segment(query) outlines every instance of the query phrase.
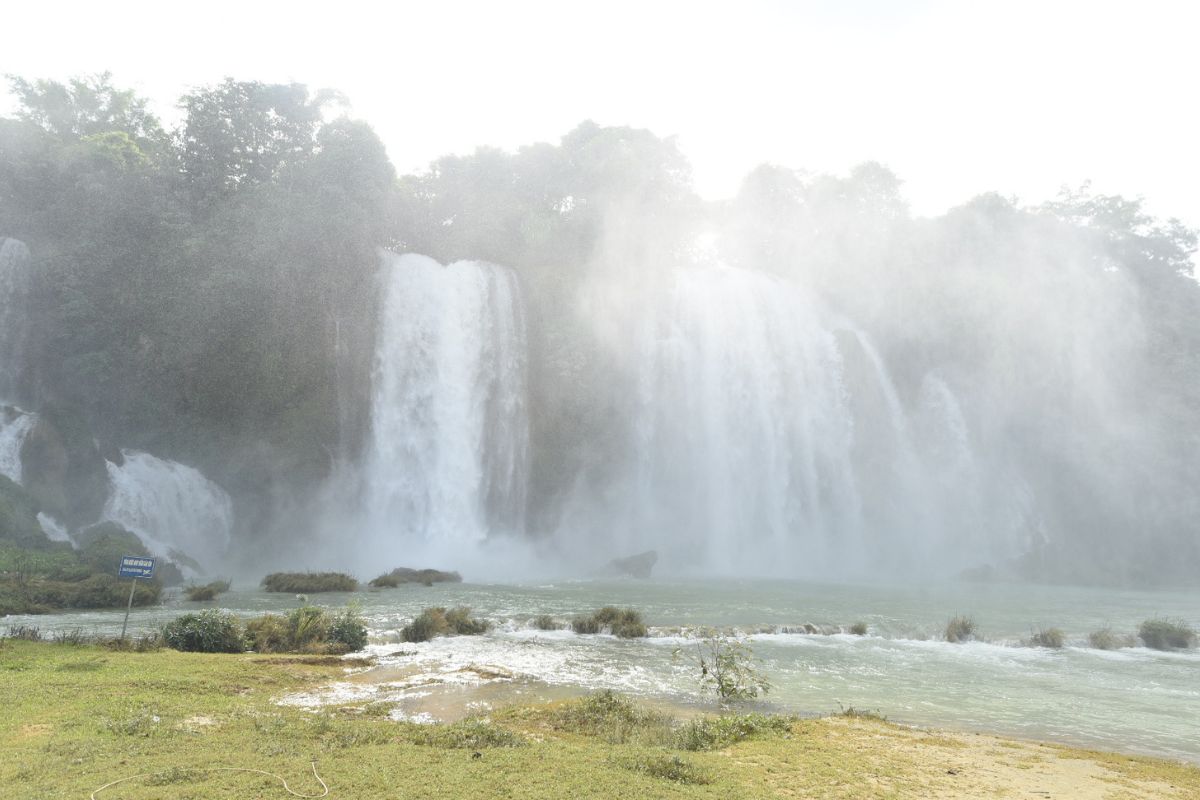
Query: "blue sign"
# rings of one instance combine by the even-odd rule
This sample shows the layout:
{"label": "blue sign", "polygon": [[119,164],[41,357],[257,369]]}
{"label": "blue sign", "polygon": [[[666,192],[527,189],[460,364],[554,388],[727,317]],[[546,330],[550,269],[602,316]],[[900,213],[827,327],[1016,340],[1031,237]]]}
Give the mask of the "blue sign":
{"label": "blue sign", "polygon": [[148,579],[153,577],[155,566],[155,559],[151,557],[135,556],[124,556],[121,561],[119,571],[119,578],[136,578]]}

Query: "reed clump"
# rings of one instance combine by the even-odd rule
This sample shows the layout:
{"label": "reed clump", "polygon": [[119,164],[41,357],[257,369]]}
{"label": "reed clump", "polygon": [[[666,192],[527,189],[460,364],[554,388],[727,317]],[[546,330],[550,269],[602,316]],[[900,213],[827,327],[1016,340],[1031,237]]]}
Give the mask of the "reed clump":
{"label": "reed clump", "polygon": [[945,631],[945,638],[947,642],[954,643],[963,643],[977,638],[977,625],[971,617],[958,615],[952,618],[948,621]]}
{"label": "reed clump", "polygon": [[358,581],[348,574],[335,572],[276,572],[265,576],[262,581],[263,589],[268,592],[291,593],[351,592],[358,590]]}

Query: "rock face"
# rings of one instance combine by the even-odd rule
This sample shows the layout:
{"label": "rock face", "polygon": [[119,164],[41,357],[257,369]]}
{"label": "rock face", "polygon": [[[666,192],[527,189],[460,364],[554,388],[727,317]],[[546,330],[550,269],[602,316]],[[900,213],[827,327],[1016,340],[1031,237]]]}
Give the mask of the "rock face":
{"label": "rock face", "polygon": [[657,561],[658,553],[652,550],[623,558],[611,560],[606,568],[606,573],[627,576],[639,579],[649,579],[653,568]]}
{"label": "rock face", "polygon": [[17,484],[5,476],[0,475],[0,542],[16,545],[22,547],[37,548],[48,547],[50,543],[37,518],[39,508],[35,500]]}
{"label": "rock face", "polygon": [[45,512],[64,522],[71,528],[76,528],[97,520],[100,516],[109,493],[109,479],[104,458],[86,425],[75,415],[48,409],[39,414],[37,422],[25,438],[21,451],[22,484]]}

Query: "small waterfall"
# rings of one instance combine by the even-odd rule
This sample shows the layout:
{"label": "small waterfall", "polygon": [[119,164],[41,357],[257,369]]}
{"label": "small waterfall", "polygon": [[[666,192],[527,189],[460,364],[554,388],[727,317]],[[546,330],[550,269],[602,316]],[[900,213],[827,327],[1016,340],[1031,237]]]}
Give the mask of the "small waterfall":
{"label": "small waterfall", "polygon": [[208,570],[217,568],[229,545],[232,523],[232,505],[228,494],[196,469],[139,451],[123,450],[124,464],[107,463],[112,490],[103,512],[104,518],[117,522],[137,534],[156,555],[168,557],[177,552],[197,561]]}
{"label": "small waterfall", "polygon": [[30,254],[26,245],[19,240],[8,238],[0,238],[0,402],[20,402],[19,380],[24,366],[24,354],[28,323],[28,301],[30,278]]}
{"label": "small waterfall", "polygon": [[0,407],[0,473],[18,484],[22,483],[22,473],[21,450],[26,437],[37,421],[36,414],[27,413],[12,407]]}
{"label": "small waterfall", "polygon": [[376,548],[401,552],[417,549],[448,557],[496,532],[520,532],[524,524],[529,438],[526,411],[526,350],[524,312],[516,276],[509,270],[492,264],[465,261],[443,266],[426,256],[384,254],[385,289],[375,367],[371,435],[362,486],[368,526]]}
{"label": "small waterfall", "polygon": [[37,519],[43,531],[51,541],[70,542],[71,538],[67,529],[58,520],[43,512],[37,513]]}

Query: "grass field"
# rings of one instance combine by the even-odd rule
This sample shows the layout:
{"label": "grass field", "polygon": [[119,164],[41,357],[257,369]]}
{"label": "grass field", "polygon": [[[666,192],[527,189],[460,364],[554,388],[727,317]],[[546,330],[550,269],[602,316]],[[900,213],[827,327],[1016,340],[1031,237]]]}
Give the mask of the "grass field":
{"label": "grass field", "polygon": [[97,647],[0,640],[0,796],[7,798],[84,798],[112,780],[149,774],[105,789],[96,798],[289,798],[277,779],[258,774],[218,771],[218,767],[254,768],[280,775],[301,795],[321,794],[310,765],[314,760],[332,798],[840,798],[1057,797],[1132,800],[1200,797],[1200,768],[1156,760],[1097,753],[986,736],[914,730],[867,717],[846,716],[751,725],[712,723],[703,742],[677,734],[681,724],[664,714],[621,707],[601,719],[588,700],[500,710],[489,720],[469,720],[452,725],[424,726],[388,720],[386,706],[331,709],[318,713],[278,706],[274,701],[286,692],[341,677],[346,663],[331,657],[184,654],[168,650],[146,653],[116,652]]}

